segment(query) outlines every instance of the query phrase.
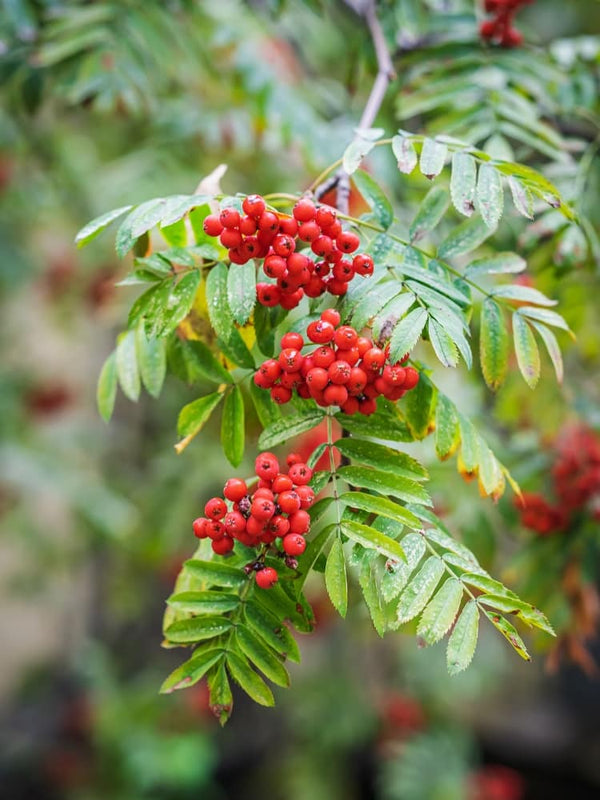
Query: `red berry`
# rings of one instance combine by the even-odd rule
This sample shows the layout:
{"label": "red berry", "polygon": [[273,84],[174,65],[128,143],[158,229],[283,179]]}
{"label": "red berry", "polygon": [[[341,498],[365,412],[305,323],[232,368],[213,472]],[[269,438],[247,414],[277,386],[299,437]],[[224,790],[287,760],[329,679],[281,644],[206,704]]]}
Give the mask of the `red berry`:
{"label": "red berry", "polygon": [[358,349],[360,358],[362,358],[368,350],[372,348],[372,344],[371,340],[365,337],[359,337],[357,341],[356,345]]}
{"label": "red berry", "polygon": [[260,499],[258,498],[267,499],[273,502],[274,498],[274,494],[272,490],[272,481],[268,480],[260,479],[258,484],[258,488],[254,492],[251,499]]}
{"label": "red berry", "polygon": [[336,359],[334,350],[330,346],[323,345],[315,350],[312,354],[312,356],[315,366],[327,369]]}
{"label": "red berry", "polygon": [[341,315],[337,310],[333,309],[325,309],[321,314],[321,319],[332,324],[335,328],[340,324],[341,320]]}
{"label": "red berry", "polygon": [[225,247],[231,249],[239,248],[243,241],[241,233],[236,229],[225,228],[219,238],[221,244]]}
{"label": "red berry", "polygon": [[239,228],[240,233],[245,236],[252,236],[256,233],[257,229],[257,220],[250,216],[246,216],[241,218]]}
{"label": "red berry", "polygon": [[295,251],[295,239],[285,234],[279,234],[273,239],[272,246],[275,253],[280,256],[286,257]]}
{"label": "red berry", "polygon": [[309,324],[307,328],[307,335],[310,340],[311,341],[318,344],[324,344],[331,341],[334,337],[335,329],[331,323],[321,319]]}
{"label": "red berry", "polygon": [[354,396],[349,396],[347,400],[341,407],[342,412],[347,415],[352,415],[358,412],[360,407],[358,398]]}
{"label": "red berry", "polygon": [[345,253],[350,253],[355,251],[360,245],[360,239],[354,232],[343,232],[337,237],[336,242],[337,245],[340,250]]}
{"label": "red berry", "polygon": [[271,519],[268,525],[268,530],[276,536],[283,537],[290,531],[290,524],[288,519],[281,515],[274,515]]}
{"label": "red berry", "polygon": [[239,225],[241,217],[239,212],[234,207],[226,207],[220,211],[219,219],[224,228],[230,229],[237,228]]}
{"label": "red berry", "polygon": [[350,377],[347,386],[348,390],[351,395],[357,395],[361,394],[367,383],[368,379],[366,372],[359,367],[353,367],[350,373]]}
{"label": "red berry", "polygon": [[372,347],[362,356],[362,365],[365,369],[373,371],[378,371],[385,365],[385,355],[384,351],[376,347]]}
{"label": "red berry", "polygon": [[412,367],[405,367],[405,378],[404,383],[402,388],[406,390],[410,390],[416,386],[419,380],[419,372]]}
{"label": "red berry", "polygon": [[266,208],[266,204],[264,200],[260,195],[254,194],[255,195],[250,195],[245,198],[242,204],[243,212],[252,217],[258,218],[262,215]]}
{"label": "red berry", "polygon": [[230,478],[225,484],[223,492],[225,498],[233,502],[238,502],[249,493],[245,481],[239,478]]}
{"label": "red berry", "polygon": [[331,270],[330,264],[326,261],[320,261],[316,263],[314,268],[315,274],[321,278],[324,278],[328,276]]}
{"label": "red berry", "polygon": [[272,485],[272,489],[275,494],[293,489],[293,482],[289,475],[283,474],[279,474],[274,480]]}
{"label": "red berry", "polygon": [[308,198],[301,198],[295,205],[293,209],[293,217],[300,222],[307,222],[315,218],[317,211],[313,202]]}
{"label": "red berry", "polygon": [[281,307],[287,310],[290,310],[298,306],[303,296],[303,291],[300,289],[290,294],[286,294],[282,293],[279,303]]}
{"label": "red berry", "polygon": [[325,292],[326,288],[324,283],[320,277],[316,275],[312,275],[309,281],[304,287],[305,294],[309,297],[314,298],[321,296]]}
{"label": "red berry", "polygon": [[289,477],[292,479],[293,483],[299,486],[310,483],[313,474],[311,469],[305,463],[299,463],[292,466],[289,470]]}
{"label": "red berry", "polygon": [[337,360],[328,367],[329,378],[332,383],[340,385],[347,384],[350,378],[351,372],[351,368],[347,361]]}
{"label": "red berry", "polygon": [[258,283],[256,287],[257,291],[257,299],[260,304],[267,307],[273,307],[279,304],[281,300],[281,290],[275,285],[264,283]]}
{"label": "red berry", "polygon": [[297,275],[304,274],[304,270],[309,270],[310,266],[312,263],[310,259],[304,254],[293,252],[287,259],[287,268],[291,276],[292,275]]}
{"label": "red berry", "polygon": [[312,241],[311,248],[314,253],[321,258],[329,256],[334,251],[334,243],[329,236],[320,235]]}
{"label": "red berry", "polygon": [[295,490],[289,490],[279,494],[278,500],[278,504],[282,512],[288,514],[292,514],[295,512],[300,510],[301,506],[301,499]]}
{"label": "red berry", "polygon": [[194,520],[193,525],[193,531],[195,536],[200,539],[207,537],[207,533],[206,528],[208,521],[206,518],[202,517]]}
{"label": "red berry", "polygon": [[205,513],[208,518],[214,520],[219,520],[223,518],[227,512],[227,507],[225,503],[221,498],[213,497],[205,504]]}
{"label": "red berry", "polygon": [[356,273],[362,276],[369,276],[373,274],[374,268],[374,262],[370,255],[360,254],[355,256],[352,262],[353,267]]}
{"label": "red berry", "polygon": [[262,374],[272,382],[276,380],[280,377],[282,370],[280,365],[278,361],[274,359],[268,359],[260,365],[258,372]]}
{"label": "red berry", "polygon": [[268,277],[275,278],[279,278],[285,275],[287,268],[286,260],[280,256],[274,255],[270,255],[265,260],[263,264],[263,271]]}
{"label": "red berry", "polygon": [[295,218],[291,217],[281,217],[279,221],[279,231],[284,234],[294,237],[297,235],[298,229],[298,224]]}
{"label": "red berry", "polygon": [[275,403],[280,405],[285,404],[291,401],[292,397],[292,392],[290,388],[280,385],[271,388],[270,393],[271,398]]}
{"label": "red berry", "polygon": [[405,384],[406,372],[403,367],[396,365],[386,365],[383,371],[382,376],[383,380],[396,388],[402,387]]}
{"label": "red berry", "polygon": [[302,463],[303,461],[302,457],[297,453],[290,453],[286,458],[286,464],[290,467],[298,463]]}
{"label": "red berry", "polygon": [[278,580],[278,575],[275,569],[269,567],[265,567],[255,573],[256,577],[256,582],[259,587],[263,589],[270,589]]}
{"label": "red berry", "polygon": [[220,235],[223,231],[223,226],[220,221],[219,217],[216,215],[209,215],[204,219],[203,224],[203,229],[206,234],[212,237],[216,237]]}
{"label": "red berry", "polygon": [[260,231],[268,231],[277,232],[279,229],[279,219],[275,213],[268,211],[264,211],[261,215],[258,221],[258,226]]}
{"label": "red berry", "polygon": [[207,523],[205,527],[205,531],[208,537],[214,540],[218,540],[222,538],[225,534],[225,530],[224,526],[220,521],[216,520],[207,520]]}
{"label": "red berry", "polygon": [[244,532],[246,528],[246,520],[244,516],[237,511],[232,511],[227,514],[223,520],[223,525],[227,534],[235,538],[238,534]]}
{"label": "red berry", "polygon": [[299,239],[306,242],[312,242],[318,238],[321,234],[321,230],[317,223],[313,221],[305,222],[299,225],[298,234]]}
{"label": "red berry", "polygon": [[377,405],[375,399],[367,398],[359,401],[359,412],[364,415],[370,415],[374,413],[377,409]]}
{"label": "red berry", "polygon": [[302,335],[298,333],[294,332],[289,332],[284,335],[281,340],[281,348],[286,349],[290,348],[291,349],[299,350],[304,346],[304,341]]}
{"label": "red berry", "polygon": [[296,534],[304,534],[308,532],[310,528],[311,520],[309,513],[302,509],[289,516],[290,528],[290,532]]}
{"label": "red berry", "polygon": [[275,455],[269,452],[265,452],[258,455],[255,461],[255,472],[258,477],[263,479],[272,481],[279,473],[279,463]]}
{"label": "red berry", "polygon": [[351,262],[344,260],[340,260],[333,268],[332,272],[334,279],[344,282],[348,282],[351,281],[355,274],[355,270],[353,265]]}
{"label": "red berry", "polygon": [[266,527],[266,522],[259,520],[253,516],[250,516],[246,523],[246,533],[251,536],[254,537],[260,536],[264,531]]}
{"label": "red berry", "polygon": [[287,555],[294,556],[302,555],[306,548],[306,542],[303,536],[299,533],[291,532],[284,537],[282,541],[282,548]]}
{"label": "red berry", "polygon": [[481,37],[485,39],[492,39],[496,35],[497,29],[496,20],[486,20],[481,23],[479,30]]}
{"label": "red berry", "polygon": [[315,497],[314,492],[310,486],[306,485],[301,485],[296,488],[296,492],[300,498],[301,502],[301,508],[304,509],[309,508],[314,503]]}
{"label": "red berry", "polygon": [[321,206],[316,213],[316,221],[318,225],[322,228],[327,228],[332,225],[336,222],[336,210],[328,206]]}
{"label": "red berry", "polygon": [[335,296],[341,296],[347,293],[348,287],[348,283],[340,280],[336,278],[331,278],[327,284],[327,291],[331,294]]}
{"label": "red berry", "polygon": [[225,535],[219,540],[212,540],[211,546],[214,552],[219,555],[225,555],[230,552],[234,549],[234,539],[229,536]]}
{"label": "red berry", "polygon": [[260,521],[266,522],[275,514],[275,505],[273,501],[263,497],[255,498],[253,500],[251,507],[251,515]]}
{"label": "red berry", "polygon": [[335,405],[342,406],[345,404],[348,399],[348,392],[345,386],[332,384],[324,390],[323,396],[325,404],[329,406]]}
{"label": "red berry", "polygon": [[290,347],[281,351],[278,360],[280,365],[285,372],[298,372],[300,369],[304,360],[304,356],[298,351],[300,350]]}
{"label": "red berry", "polygon": [[358,335],[353,327],[345,325],[337,329],[334,336],[334,342],[336,346],[342,349],[349,349],[357,345]]}
{"label": "red berry", "polygon": [[311,390],[321,391],[325,389],[329,382],[329,375],[326,369],[315,367],[306,375],[306,382]]}

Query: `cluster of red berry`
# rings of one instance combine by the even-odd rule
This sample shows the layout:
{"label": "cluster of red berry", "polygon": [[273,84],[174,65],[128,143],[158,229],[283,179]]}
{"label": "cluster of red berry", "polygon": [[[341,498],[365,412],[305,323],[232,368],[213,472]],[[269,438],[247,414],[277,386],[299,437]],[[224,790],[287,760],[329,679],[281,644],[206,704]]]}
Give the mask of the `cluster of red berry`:
{"label": "cluster of red berry", "polygon": [[513,18],[520,6],[528,4],[535,0],[485,0],[484,6],[486,12],[496,15],[492,19],[482,22],[480,26],[480,34],[482,38],[508,48],[521,46],[523,39],[522,34],[512,26]]}
{"label": "cluster of red berry", "polygon": [[538,493],[525,494],[520,512],[522,521],[525,526],[543,535],[563,530],[568,527],[574,515],[583,511],[592,515],[594,519],[600,520],[600,438],[592,431],[585,427],[568,428],[556,444],[557,455],[552,471],[554,492],[559,502],[554,505],[548,502],[544,496]]}
{"label": "cluster of red berry", "polygon": [[306,545],[305,536],[310,528],[310,517],[307,510],[314,503],[315,495],[309,484],[312,478],[312,471],[297,454],[290,454],[286,460],[288,468],[287,473],[280,472],[279,462],[273,453],[260,453],[255,462],[255,470],[258,481],[252,493],[245,481],[239,478],[230,478],[224,486],[223,498],[213,497],[205,505],[205,516],[195,520],[193,524],[194,534],[199,538],[210,538],[213,551],[221,556],[233,551],[235,539],[246,546],[259,548],[265,545],[263,555],[247,567],[247,572],[255,572],[257,585],[268,589],[278,578],[276,569],[264,565],[264,555],[268,546],[280,538],[281,548],[280,556],[285,559],[287,566],[294,568],[298,565],[294,559],[304,552]]}
{"label": "cluster of red berry", "polygon": [[[355,233],[343,230],[335,210],[328,206],[317,206],[308,198],[300,199],[293,208],[292,216],[278,214],[267,209],[265,201],[260,195],[249,195],[242,203],[243,215],[233,207],[223,208],[219,215],[208,215],[203,222],[204,231],[211,236],[218,237],[222,245],[228,248],[230,261],[234,264],[243,264],[254,258],[263,259],[263,272],[275,283],[257,283],[257,298],[259,303],[269,307],[279,305],[288,310],[297,306],[305,294],[313,299],[327,291],[334,295],[345,295],[349,282],[357,275],[368,276],[373,273],[374,265],[371,256],[359,253],[350,260],[343,257],[356,252],[361,242]],[[298,251],[305,244],[310,246],[310,255]]]}
{"label": "cluster of red berry", "polygon": [[396,364],[388,364],[386,351],[378,347],[368,338],[359,336],[355,329],[347,325],[340,325],[340,315],[335,309],[327,309],[321,314],[320,319],[309,324],[306,333],[309,340],[318,346],[304,356],[301,351],[305,344],[302,334],[291,332],[281,338],[281,351],[277,359],[269,359],[262,364],[254,375],[256,385],[270,391],[273,400],[280,404],[290,402],[294,388],[300,397],[313,399],[321,406],[339,406],[344,413],[351,415],[359,412],[368,416],[376,411],[376,398],[381,395],[392,401],[398,400],[418,383],[419,373],[414,368],[403,366],[409,355]]}

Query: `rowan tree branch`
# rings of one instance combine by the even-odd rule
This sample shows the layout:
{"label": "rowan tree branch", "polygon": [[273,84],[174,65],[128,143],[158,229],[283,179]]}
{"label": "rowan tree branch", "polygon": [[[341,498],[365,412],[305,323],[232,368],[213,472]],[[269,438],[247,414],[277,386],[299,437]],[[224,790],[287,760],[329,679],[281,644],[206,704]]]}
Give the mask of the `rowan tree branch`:
{"label": "rowan tree branch", "polygon": [[[378,71],[359,122],[358,130],[372,127],[379,111],[390,82],[394,80],[396,76],[391,57],[380,22],[377,16],[375,0],[345,0],[346,4],[356,13],[363,18],[369,31],[376,55]],[[350,176],[342,167],[338,172],[315,189],[315,196],[319,199],[334,188],[336,189],[336,206],[343,214],[348,214],[350,191]]]}

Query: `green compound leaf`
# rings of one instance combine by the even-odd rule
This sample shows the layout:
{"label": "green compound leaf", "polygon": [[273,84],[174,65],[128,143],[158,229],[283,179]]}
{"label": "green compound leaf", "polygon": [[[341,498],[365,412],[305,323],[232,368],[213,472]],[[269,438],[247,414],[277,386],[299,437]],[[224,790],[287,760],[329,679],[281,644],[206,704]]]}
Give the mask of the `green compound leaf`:
{"label": "green compound leaf", "polygon": [[205,676],[209,669],[219,661],[223,656],[223,650],[219,649],[211,648],[199,652],[172,672],[165,680],[159,690],[161,694],[169,694],[177,690],[187,688],[195,684]]}
{"label": "green compound leaf", "polygon": [[341,438],[335,442],[335,447],[344,455],[351,459],[375,468],[388,469],[396,474],[419,481],[428,479],[427,470],[417,461],[407,454],[383,445],[355,438]]}
{"label": "green compound leaf", "polygon": [[184,562],[184,569],[192,575],[200,584],[197,588],[202,589],[215,586],[238,589],[245,583],[247,579],[239,567],[234,567],[221,561],[204,561],[193,559]]}
{"label": "green compound leaf", "polygon": [[165,638],[170,642],[181,644],[192,644],[197,642],[211,639],[229,631],[233,626],[232,622],[225,617],[217,616],[203,616],[184,620],[179,620],[169,625],[164,632]]}
{"label": "green compound leaf", "polygon": [[479,247],[493,232],[479,216],[466,220],[454,228],[439,246],[438,251],[439,258],[446,260],[465,254]]}
{"label": "green compound leaf", "polygon": [[431,501],[428,492],[417,482],[399,475],[392,474],[368,467],[346,466],[338,470],[338,475],[349,483],[350,485],[374,491],[385,496],[391,495],[407,502],[431,505]]}
{"label": "green compound leaf", "polygon": [[435,353],[442,365],[448,367],[455,367],[458,363],[459,356],[457,347],[451,337],[442,324],[429,317],[428,326],[428,332],[430,341]]}
{"label": "green compound leaf", "polygon": [[564,375],[564,371],[561,351],[555,335],[550,329],[538,322],[532,321],[532,326],[538,333],[543,341],[554,368],[558,383],[562,383]]}
{"label": "green compound leaf", "polygon": [[456,151],[452,157],[452,167],[450,187],[450,191],[453,205],[459,212],[465,216],[470,217],[474,211],[475,205],[476,173],[476,159],[471,155],[461,151]]}
{"label": "green compound leaf", "polygon": [[406,562],[388,561],[381,580],[381,591],[384,601],[389,602],[400,595],[407,584],[413,572],[426,552],[426,542],[424,536],[420,534],[412,533],[402,537],[401,545],[406,557]]}
{"label": "green compound leaf", "polygon": [[228,271],[227,288],[228,303],[235,322],[241,325],[245,324],[252,314],[256,301],[256,267],[253,259],[243,265],[231,264]]}
{"label": "green compound leaf", "polygon": [[234,467],[238,467],[243,458],[245,442],[245,425],[244,402],[240,388],[237,384],[226,395],[223,410],[221,425],[221,442],[225,456]]}
{"label": "green compound leaf", "polygon": [[426,607],[422,615],[416,632],[428,645],[432,645],[444,637],[454,622],[460,606],[463,594],[463,586],[460,581],[455,578],[448,578]]}
{"label": "green compound leaf", "polygon": [[328,555],[325,570],[325,584],[330,599],[333,605],[342,617],[346,616],[348,604],[348,591],[347,582],[346,563],[344,551],[340,538],[336,535]]}
{"label": "green compound leaf", "polygon": [[479,169],[476,194],[477,206],[487,226],[492,229],[496,228],[503,212],[503,205],[504,199],[503,194],[502,179],[496,168],[488,164],[482,164]]}
{"label": "green compound leaf", "polygon": [[425,138],[422,147],[419,165],[421,173],[430,180],[436,177],[443,170],[448,149],[446,144],[429,138]]}
{"label": "green compound leaf", "polygon": [[361,509],[393,520],[414,529],[421,529],[421,523],[418,518],[404,507],[387,498],[367,494],[356,491],[344,493],[339,496],[339,500],[350,508]]}
{"label": "green compound leaf", "polygon": [[405,553],[399,543],[372,527],[355,522],[347,521],[343,521],[341,525],[343,533],[348,536],[351,540],[360,544],[367,549],[371,549],[389,558],[399,561],[406,561]]}
{"label": "green compound leaf", "polygon": [[113,413],[117,389],[117,372],[116,353],[112,352],[108,357],[104,363],[99,376],[97,387],[97,405],[99,413],[105,422],[109,421]]}
{"label": "green compound leaf", "polygon": [[357,170],[353,176],[353,180],[359,191],[371,208],[376,219],[384,229],[389,228],[393,221],[394,216],[392,205],[380,187],[372,177],[367,173],[361,170]]}
{"label": "green compound leaf", "polygon": [[278,656],[250,628],[243,625],[237,625],[235,637],[237,644],[244,655],[270,680],[278,686],[286,687],[290,685],[290,677]]}
{"label": "green compound leaf", "polygon": [[444,394],[438,394],[435,416],[435,446],[438,457],[443,460],[449,458],[456,450],[460,442],[460,433],[455,406]]}
{"label": "green compound leaf", "polygon": [[239,595],[207,590],[205,591],[191,591],[181,592],[171,596],[167,602],[169,606],[178,611],[188,612],[198,614],[221,614],[234,610],[240,604]]}
{"label": "green compound leaf", "polygon": [[392,140],[392,151],[397,161],[398,169],[405,174],[410,174],[416,166],[418,161],[417,153],[411,138],[401,135],[395,135]]}
{"label": "green compound leaf", "polygon": [[447,647],[447,668],[450,675],[455,675],[466,669],[472,661],[478,639],[479,623],[479,610],[475,600],[470,600],[464,607],[450,635]]}
{"label": "green compound leaf", "polygon": [[228,271],[224,263],[218,263],[210,270],[206,282],[206,298],[210,322],[220,341],[222,348],[228,357],[241,367],[253,369],[255,365],[253,358],[235,325],[233,315],[229,306],[227,285],[228,281]]}
{"label": "green compound leaf", "polygon": [[436,184],[432,186],[422,202],[410,226],[409,231],[410,241],[414,243],[419,241],[430,231],[434,229],[441,219],[448,208],[449,202],[449,197],[446,189]]}
{"label": "green compound leaf", "polygon": [[223,659],[223,660],[213,667],[208,675],[209,701],[209,706],[214,715],[218,718],[222,727],[230,717],[233,706],[233,698]]}
{"label": "green compound leaf", "polygon": [[143,384],[151,396],[157,398],[160,394],[166,374],[167,360],[167,344],[164,338],[147,337],[143,324],[139,323],[135,331],[137,360]]}
{"label": "green compound leaf", "polygon": [[510,644],[515,651],[526,661],[530,661],[531,658],[522,639],[513,625],[498,613],[484,609],[484,613],[496,628]]}
{"label": "green compound leaf", "polygon": [[245,620],[253,631],[283,659],[288,659],[297,663],[301,660],[298,645],[290,632],[283,622],[274,614],[267,609],[253,602],[247,602],[244,613]]}
{"label": "green compound leaf", "polygon": [[428,314],[426,309],[419,307],[408,313],[394,329],[389,343],[390,349],[390,361],[393,362],[400,360],[407,352],[411,351],[419,339],[424,328],[428,318]]}
{"label": "green compound leaf", "polygon": [[495,391],[501,386],[505,379],[508,367],[509,347],[509,335],[504,316],[500,307],[493,299],[487,298],[482,305],[481,314],[480,345],[480,360],[485,381],[489,388]]}
{"label": "green compound leaf", "polygon": [[274,706],[275,702],[272,692],[260,676],[254,671],[246,657],[229,651],[226,656],[226,661],[228,672],[235,682],[258,704],[269,707]]}
{"label": "green compound leaf", "polygon": [[512,316],[513,324],[513,336],[518,365],[522,375],[530,388],[534,389],[540,377],[540,358],[539,351],[531,326],[525,321],[521,315],[516,312]]}
{"label": "green compound leaf", "polygon": [[86,245],[107,228],[110,224],[132,208],[132,206],[128,205],[105,213],[89,222],[78,232],[75,239],[78,249]]}
{"label": "green compound leaf", "polygon": [[397,613],[397,623],[402,624],[408,622],[419,614],[428,603],[445,571],[444,563],[439,557],[431,555],[425,562],[417,574],[413,577],[400,597]]}
{"label": "green compound leaf", "polygon": [[135,331],[131,330],[120,336],[116,350],[116,364],[119,383],[124,394],[129,399],[135,402],[139,399],[141,384],[136,350],[135,335]]}
{"label": "green compound leaf", "polygon": [[261,450],[269,450],[293,437],[305,432],[318,425],[322,420],[325,412],[321,409],[310,409],[304,414],[283,417],[266,428],[261,434],[258,441],[258,445]]}
{"label": "green compound leaf", "polygon": [[379,636],[383,637],[386,627],[386,620],[381,601],[381,593],[378,585],[376,567],[373,560],[368,559],[363,562],[359,576],[359,583],[375,629]]}
{"label": "green compound leaf", "polygon": [[214,410],[223,398],[223,392],[216,392],[193,401],[182,408],[179,414],[177,426],[178,434],[186,439],[190,439],[197,435],[206,423]]}

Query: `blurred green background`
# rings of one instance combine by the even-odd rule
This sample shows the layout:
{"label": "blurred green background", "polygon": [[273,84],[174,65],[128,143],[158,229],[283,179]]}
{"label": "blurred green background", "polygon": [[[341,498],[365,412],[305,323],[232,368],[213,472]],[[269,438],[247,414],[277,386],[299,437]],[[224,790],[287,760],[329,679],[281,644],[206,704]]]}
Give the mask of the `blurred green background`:
{"label": "blurred green background", "polygon": [[[229,166],[222,185],[229,192],[302,191],[348,144],[377,69],[370,40],[362,22],[345,3],[208,0],[89,2],[49,0],[3,0],[0,9],[0,277],[1,295],[0,450],[0,799],[101,800],[269,797],[290,800],[544,800],[600,797],[600,685],[597,674],[597,568],[585,547],[598,540],[597,522],[580,521],[558,541],[540,541],[520,527],[510,497],[495,507],[424,446],[438,508],[483,562],[548,611],[561,633],[561,660],[540,641],[532,664],[520,663],[498,640],[484,636],[469,672],[448,679],[439,647],[420,651],[411,635],[378,640],[359,602],[341,624],[317,581],[312,589],[318,632],[301,640],[303,663],[294,669],[292,690],[277,692],[277,709],[256,708],[242,695],[225,731],[211,717],[202,685],[178,695],[158,696],[160,681],[178,661],[160,646],[161,615],[178,569],[195,548],[189,523],[231,473],[218,445],[218,431],[207,430],[179,457],[174,452],[176,413],[203,390],[168,381],[159,402],[144,396],[136,406],[120,396],[111,425],[102,424],[94,405],[98,369],[114,345],[135,290],[113,286],[128,270],[114,255],[110,235],[81,252],[72,243],[78,228],[105,210],[158,195],[193,192],[200,180],[223,162]],[[554,297],[579,338],[574,345],[564,336],[567,379],[559,388],[547,363],[535,394],[515,374],[494,400],[476,373],[439,376],[453,396],[473,413],[523,485],[535,491],[545,486],[554,436],[575,421],[600,429],[598,385],[598,150],[599,4],[593,0],[538,0],[517,18],[531,49],[518,56],[532,59],[516,91],[532,93],[540,120],[559,136],[524,135],[505,126],[502,84],[477,83],[514,57],[480,45],[475,31],[484,11],[466,0],[381,0],[379,9],[398,73],[379,118],[387,130],[450,131],[470,141],[506,148],[556,181],[587,219],[587,241],[549,212],[528,228],[513,220],[498,235],[500,244],[526,252],[533,284]],[[423,102],[428,65],[456,67],[459,51],[465,58],[457,94],[446,109]],[[424,191],[423,179],[399,177],[393,165],[376,155],[369,162],[403,214]],[[566,564],[585,565],[567,585]],[[470,102],[480,116],[464,123]],[[473,86],[485,87],[481,97],[468,95]]]}

